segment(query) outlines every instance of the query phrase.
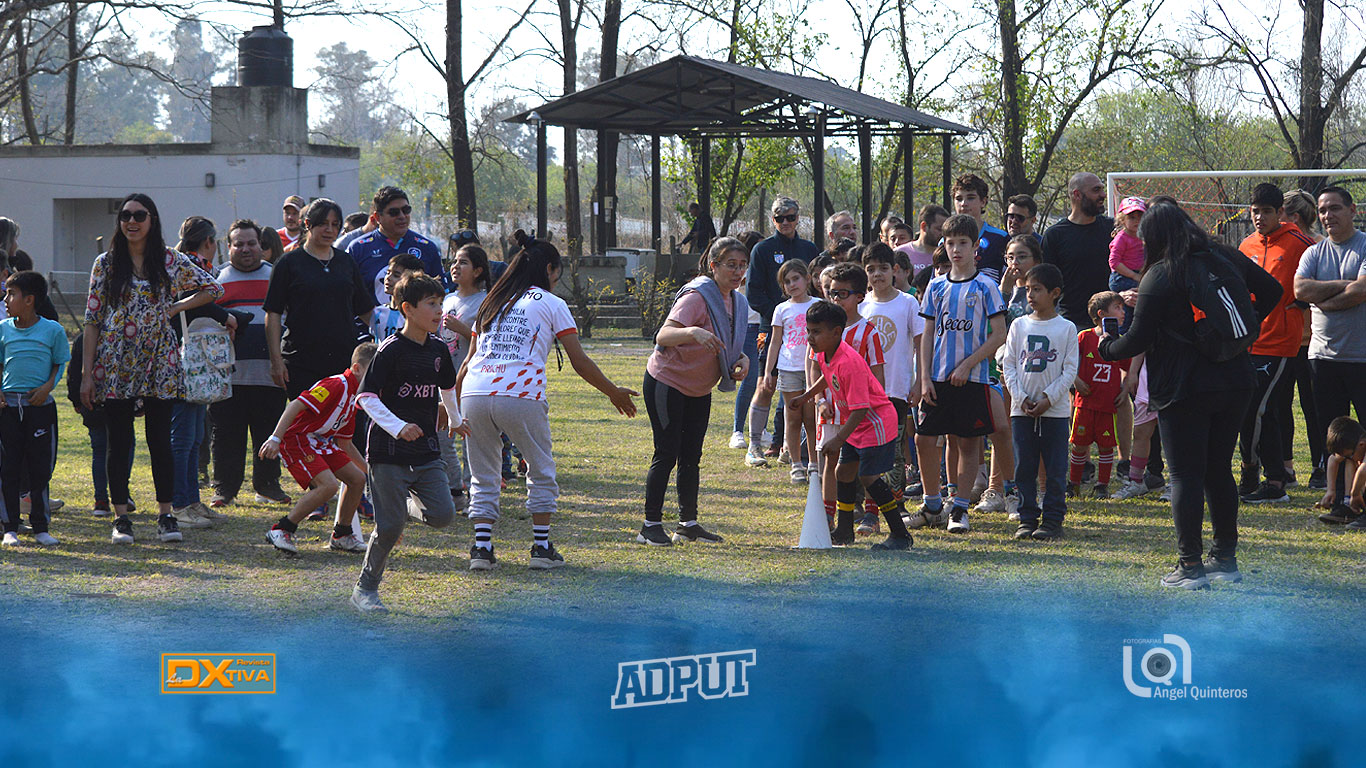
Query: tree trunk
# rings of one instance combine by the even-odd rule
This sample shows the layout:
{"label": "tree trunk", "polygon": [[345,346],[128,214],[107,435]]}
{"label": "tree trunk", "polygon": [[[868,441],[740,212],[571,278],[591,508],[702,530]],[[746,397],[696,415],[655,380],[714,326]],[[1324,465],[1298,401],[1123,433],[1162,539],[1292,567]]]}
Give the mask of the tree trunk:
{"label": "tree trunk", "polygon": [[1005,200],[1014,195],[1023,193],[1032,194],[1033,190],[1026,173],[1024,159],[1024,125],[1021,114],[1021,72],[1023,64],[1020,59],[1015,0],[998,0],[1002,58],[1001,82],[1003,111],[1001,132],[1002,140],[1002,177],[1001,200]]}
{"label": "tree trunk", "polygon": [[[567,125],[564,130],[563,165],[564,173],[566,237],[567,255],[577,258],[583,255],[582,229],[577,161],[578,145],[576,128]],[[573,12],[573,0],[558,0],[563,51],[563,96],[576,92],[577,49],[576,36],[578,25],[576,16]]]}
{"label": "tree trunk", "polygon": [[[1324,168],[1324,135],[1327,116],[1322,103],[1323,74],[1322,43],[1324,0],[1302,0],[1304,9],[1302,34],[1299,134],[1299,155],[1295,160],[1299,168]],[[1300,188],[1313,191],[1323,186],[1327,180],[1317,177],[1301,177]]]}
{"label": "tree trunk", "polygon": [[67,64],[64,121],[63,142],[68,145],[74,144],[76,124],[77,97],[79,66],[77,60],[79,49],[77,37],[78,31],[78,16],[79,6],[76,0],[69,0],[67,7]]}
{"label": "tree trunk", "polygon": [[14,38],[16,46],[16,79],[20,97],[22,117],[26,134],[30,144],[37,145],[42,143],[42,138],[37,128],[33,108],[30,84],[27,51],[27,40],[23,16],[15,20],[15,31]]}
{"label": "tree trunk", "polygon": [[[618,42],[622,11],[621,0],[605,0],[602,28],[602,40],[600,62],[600,83],[617,77]],[[599,143],[599,162],[604,181],[603,195],[607,199],[616,198],[619,134],[611,131],[605,131]],[[607,245],[614,248],[617,244],[616,226],[609,226],[615,221],[615,216],[608,220],[609,225],[606,234]]]}
{"label": "tree trunk", "polygon": [[462,227],[476,228],[478,222],[474,172],[466,109],[466,84],[463,78],[462,59],[462,11],[461,0],[446,0],[447,18],[446,57],[448,104],[448,114],[451,136],[450,142],[457,201],[457,220]]}

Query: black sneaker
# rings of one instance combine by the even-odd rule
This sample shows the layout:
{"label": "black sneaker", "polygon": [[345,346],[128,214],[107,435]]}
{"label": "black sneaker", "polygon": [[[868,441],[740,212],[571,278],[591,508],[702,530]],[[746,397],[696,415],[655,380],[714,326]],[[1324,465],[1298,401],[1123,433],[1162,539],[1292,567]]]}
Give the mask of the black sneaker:
{"label": "black sneaker", "polygon": [[1240,497],[1251,495],[1258,490],[1260,478],[1260,467],[1256,466],[1243,466],[1242,469],[1241,479],[1238,486],[1238,492]]}
{"label": "black sneaker", "polygon": [[1284,487],[1297,487],[1298,485],[1296,474],[1293,469],[1288,468],[1285,472],[1286,476],[1284,483]]}
{"label": "black sneaker", "polygon": [[1344,526],[1345,530],[1348,530],[1356,532],[1366,531],[1366,514],[1357,515],[1356,519],[1348,523]]}
{"label": "black sneaker", "polygon": [[1309,489],[1322,490],[1326,489],[1326,475],[1324,467],[1317,467],[1312,471],[1308,486]]}
{"label": "black sneaker", "polygon": [[1114,467],[1114,475],[1121,478],[1129,476],[1130,462],[1128,459],[1118,460]]}
{"label": "black sneaker", "polygon": [[1205,575],[1210,582],[1222,582],[1237,583],[1243,579],[1237,566],[1236,557],[1220,558],[1211,555],[1204,560],[1203,565]]}
{"label": "black sneaker", "polygon": [[1070,482],[1068,482],[1066,486],[1065,495],[1068,498],[1077,498],[1080,491],[1079,484]]}
{"label": "black sneaker", "polygon": [[530,560],[529,565],[530,569],[547,570],[565,565],[564,559],[555,549],[552,542],[543,547],[534,544],[530,551]]}
{"label": "black sneaker", "polygon": [[843,547],[852,546],[855,542],[855,535],[851,532],[847,533],[843,533],[838,530],[836,530],[831,533],[832,546]]}
{"label": "black sneaker", "polygon": [[1021,519],[1014,534],[1014,538],[1018,540],[1026,540],[1031,539],[1033,534],[1039,529],[1039,522],[1036,520],[1025,520]]}
{"label": "black sneaker", "polygon": [[172,515],[168,513],[162,514],[158,517],[158,537],[161,542],[178,542],[183,540],[183,534],[180,532],[176,518]]}
{"label": "black sneaker", "polygon": [[1083,470],[1082,482],[1083,484],[1092,482],[1096,475],[1097,468],[1095,463],[1088,458]]}
{"label": "black sneaker", "polygon": [[1044,518],[1039,525],[1037,530],[1033,531],[1031,535],[1034,540],[1054,540],[1063,537],[1063,525],[1062,521],[1055,518]]}
{"label": "black sneaker", "polygon": [[871,550],[886,551],[902,551],[909,550],[913,544],[913,539],[909,536],[901,537],[890,536],[882,542],[876,543],[871,546]]}
{"label": "black sneaker", "polygon": [[1096,483],[1092,489],[1092,498],[1104,500],[1109,499],[1111,494],[1109,484]]}
{"label": "black sneaker", "polygon": [[122,515],[115,518],[111,535],[111,543],[118,544],[130,544],[134,543],[133,527],[130,519],[126,515]]}
{"label": "black sneaker", "polygon": [[476,545],[471,545],[469,570],[491,570],[496,565],[497,559],[492,549],[481,548]]}
{"label": "black sneaker", "polygon": [[1158,490],[1164,487],[1166,484],[1165,480],[1160,476],[1145,472],[1143,480],[1145,486],[1150,490]]}
{"label": "black sneaker", "polygon": [[1325,523],[1334,524],[1344,524],[1351,523],[1358,519],[1359,515],[1349,506],[1340,502],[1333,504],[1329,511],[1323,513],[1318,516],[1319,520]]}
{"label": "black sneaker", "polygon": [[699,523],[688,526],[680,524],[675,531],[672,538],[674,543],[679,544],[686,542],[698,542],[719,543],[724,540],[721,536],[708,532]]}
{"label": "black sneaker", "polygon": [[277,484],[256,490],[257,503],[267,503],[288,504],[292,503],[291,497]]}
{"label": "black sneaker", "polygon": [[1179,562],[1175,569],[1160,580],[1160,585],[1169,588],[1179,588],[1191,590],[1210,589],[1210,584],[1202,563],[1196,563],[1188,565]]}
{"label": "black sneaker", "polygon": [[647,544],[653,546],[671,546],[673,542],[668,534],[664,533],[664,529],[662,524],[644,524],[636,538],[637,543]]}
{"label": "black sneaker", "polygon": [[1269,482],[1261,482],[1253,493],[1239,496],[1242,502],[1249,503],[1282,503],[1290,501],[1290,497],[1282,488],[1278,488]]}

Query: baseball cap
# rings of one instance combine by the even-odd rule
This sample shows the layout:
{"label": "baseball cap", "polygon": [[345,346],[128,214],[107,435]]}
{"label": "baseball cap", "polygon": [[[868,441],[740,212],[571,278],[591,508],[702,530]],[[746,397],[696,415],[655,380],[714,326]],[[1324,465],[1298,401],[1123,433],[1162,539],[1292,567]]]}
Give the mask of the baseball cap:
{"label": "baseball cap", "polygon": [[1135,211],[1142,212],[1146,212],[1146,203],[1142,198],[1136,197],[1127,197],[1122,200],[1118,209],[1118,214],[1123,215]]}
{"label": "baseball cap", "polygon": [[282,205],[282,208],[289,207],[293,207],[301,211],[306,206],[306,201],[301,196],[295,195],[291,195],[285,199]]}

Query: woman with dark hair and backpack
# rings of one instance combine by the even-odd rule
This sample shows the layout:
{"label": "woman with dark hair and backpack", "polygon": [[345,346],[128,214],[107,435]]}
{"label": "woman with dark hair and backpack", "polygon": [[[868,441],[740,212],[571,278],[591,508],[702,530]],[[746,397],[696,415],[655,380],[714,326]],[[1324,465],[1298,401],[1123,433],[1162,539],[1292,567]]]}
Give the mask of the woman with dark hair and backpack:
{"label": "woman with dark hair and backpack", "polygon": [[83,379],[80,395],[86,409],[104,402],[108,435],[107,465],[111,499],[116,516],[110,541],[129,544],[134,541],[131,521],[128,517],[128,491],[135,405],[141,400],[145,416],[145,434],[159,510],[158,533],[161,541],[180,541],[183,537],[172,511],[174,468],[171,447],[172,402],[185,398],[185,384],[178,343],[171,323],[177,314],[211,303],[223,294],[222,286],[185,256],[167,247],[155,202],[142,193],[132,193],[122,200],[109,251],[96,257],[92,270],[83,331]]}
{"label": "woman with dark hair and backpack", "polygon": [[520,249],[483,301],[473,323],[473,346],[458,374],[457,383],[461,410],[471,431],[466,441],[473,484],[468,516],[474,524],[475,540],[470,551],[470,570],[491,570],[497,562],[492,545],[492,529],[500,514],[502,433],[506,433],[521,450],[527,465],[527,512],[531,515],[534,540],[529,564],[532,569],[551,569],[565,564],[549,539],[550,522],[559,494],[551,441],[545,385],[548,354],[555,340],[562,346],[576,373],[606,396],[620,413],[632,418],[636,412],[635,391],[615,385],[581,348],[574,319],[565,301],[552,292],[562,272],[561,255],[553,245],[516,230],[514,237]]}
{"label": "woman with dark hair and backpack", "polygon": [[[1123,336],[1105,336],[1098,351],[1105,360],[1125,359],[1146,352],[1150,408],[1157,410],[1172,487],[1172,512],[1177,532],[1179,561],[1175,569],[1160,580],[1163,587],[1206,589],[1211,581],[1241,581],[1236,561],[1238,494],[1232,470],[1232,458],[1241,424],[1252,395],[1254,372],[1247,349],[1256,338],[1262,320],[1276,305],[1283,291],[1278,281],[1245,256],[1212,241],[1177,205],[1160,201],[1147,209],[1139,230],[1147,255],[1131,326]],[[1204,288],[1214,287],[1223,279],[1232,306],[1250,298],[1256,321],[1227,312],[1234,326],[1246,329],[1234,339],[1230,334],[1206,336],[1206,329],[1219,325],[1213,313],[1197,332],[1195,312]],[[1203,562],[1202,526],[1207,499],[1212,528],[1213,546]],[[1216,354],[1211,346],[1224,347]]]}

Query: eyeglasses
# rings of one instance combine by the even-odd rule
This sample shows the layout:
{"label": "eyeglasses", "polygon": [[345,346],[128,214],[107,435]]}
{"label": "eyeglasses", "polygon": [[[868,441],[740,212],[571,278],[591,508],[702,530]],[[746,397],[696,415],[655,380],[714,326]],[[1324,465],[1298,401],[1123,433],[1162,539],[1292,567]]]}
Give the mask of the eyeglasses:
{"label": "eyeglasses", "polygon": [[124,222],[135,221],[139,223],[145,222],[150,215],[148,211],[144,210],[121,210],[118,215],[119,221]]}
{"label": "eyeglasses", "polygon": [[1008,213],[1004,216],[1006,221],[1019,220],[1023,221],[1029,217],[1022,214],[1014,213]]}
{"label": "eyeglasses", "polygon": [[774,221],[780,223],[787,222],[789,223],[796,222],[798,218],[798,214],[789,214],[787,215],[774,215]]}
{"label": "eyeglasses", "polygon": [[845,289],[831,289],[826,292],[827,298],[833,301],[842,301],[857,293],[856,291]]}
{"label": "eyeglasses", "polygon": [[401,207],[393,207],[386,209],[385,213],[390,217],[396,217],[400,215],[409,215],[413,209],[409,204]]}
{"label": "eyeglasses", "polygon": [[717,263],[718,266],[734,271],[742,271],[746,270],[748,266],[748,262],[730,261],[722,263]]}

